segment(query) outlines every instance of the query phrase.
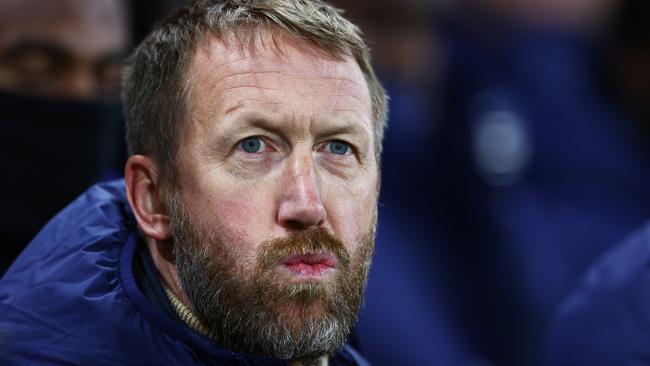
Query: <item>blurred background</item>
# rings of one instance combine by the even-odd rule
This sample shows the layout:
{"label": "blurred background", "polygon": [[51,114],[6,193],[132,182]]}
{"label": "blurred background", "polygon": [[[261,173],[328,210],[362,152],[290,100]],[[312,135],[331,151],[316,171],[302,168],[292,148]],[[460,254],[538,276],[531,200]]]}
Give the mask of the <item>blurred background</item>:
{"label": "blurred background", "polygon": [[[391,112],[382,165],[383,177],[377,249],[358,330],[363,351],[373,365],[543,365],[545,341],[556,308],[590,262],[650,217],[650,3],[643,0],[335,0],[335,4],[362,28],[373,49],[375,67],[391,96]],[[118,97],[121,62],[157,21],[181,0],[3,0],[0,6],[0,157],[4,171],[0,186],[3,196],[0,217],[0,274],[46,221],[93,182],[120,177],[125,159],[122,120]]]}

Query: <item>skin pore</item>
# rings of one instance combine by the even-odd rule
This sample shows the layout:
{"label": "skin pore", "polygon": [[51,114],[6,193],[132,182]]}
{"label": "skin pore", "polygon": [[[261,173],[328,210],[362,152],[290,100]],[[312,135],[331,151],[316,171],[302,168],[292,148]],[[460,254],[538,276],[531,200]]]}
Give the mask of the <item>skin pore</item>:
{"label": "skin pore", "polygon": [[[190,307],[194,305],[182,285],[172,248],[173,242],[167,199],[172,189],[183,206],[185,214],[205,237],[219,237],[217,241],[208,240],[197,243],[202,251],[214,256],[225,251],[232,255],[233,273],[256,273],[259,254],[264,242],[315,229],[324,229],[337,239],[363,274],[357,293],[361,297],[373,242],[377,199],[378,164],[375,157],[372,114],[368,88],[359,66],[350,56],[337,60],[287,36],[265,32],[256,40],[255,47],[243,47],[235,41],[210,38],[196,50],[190,68],[191,104],[187,121],[181,131],[177,170],[178,183],[175,187],[166,187],[152,159],[144,156],[131,156],[125,171],[129,199],[162,279],[175,295]],[[279,263],[271,273],[273,283],[312,283],[316,285],[335,283],[339,268],[306,279],[302,273],[289,271]],[[292,301],[275,310],[293,316],[315,317],[319,307],[295,308]],[[327,362],[327,354],[319,358],[308,362]],[[227,247],[213,247],[221,242]]]}
{"label": "skin pore", "polygon": [[121,60],[128,45],[127,17],[124,2],[120,0],[59,0],[43,1],[21,0],[3,0],[0,4],[0,90],[52,97],[83,99],[113,96],[119,88]]}

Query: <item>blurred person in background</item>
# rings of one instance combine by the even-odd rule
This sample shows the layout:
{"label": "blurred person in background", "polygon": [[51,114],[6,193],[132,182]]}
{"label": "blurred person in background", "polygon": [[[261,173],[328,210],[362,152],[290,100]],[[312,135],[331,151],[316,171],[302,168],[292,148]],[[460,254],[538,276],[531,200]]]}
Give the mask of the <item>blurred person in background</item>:
{"label": "blurred person in background", "polygon": [[121,174],[120,157],[123,153],[121,111],[117,102],[121,61],[127,50],[129,39],[127,11],[123,0],[51,0],[47,1],[25,0],[2,0],[0,4],[0,132],[3,173],[0,189],[4,193],[0,214],[0,274],[4,272],[14,258],[52,215],[94,182]]}
{"label": "blurred person in background", "polygon": [[[361,22],[375,51],[375,65],[391,96],[391,133],[387,135],[382,163],[383,179],[376,255],[368,287],[368,304],[362,312],[359,327],[364,350],[375,366],[399,364],[399,350],[407,350],[411,364],[436,365],[540,365],[544,362],[546,338],[555,310],[588,264],[650,216],[650,154],[648,146],[648,79],[647,42],[640,31],[650,23],[642,18],[649,12],[638,7],[643,1],[576,1],[486,0],[478,1],[401,1],[337,1],[354,18]],[[637,8],[622,17],[621,8]]]}
{"label": "blurred person in background", "polygon": [[449,246],[449,300],[479,365],[539,365],[543,363],[546,337],[555,310],[588,264],[650,216],[650,157],[647,139],[629,107],[616,93],[631,95],[629,89],[615,88],[603,76],[619,74],[615,70],[624,70],[635,86],[648,70],[615,67],[612,56],[623,56],[622,50],[609,47],[610,26],[620,1],[580,1],[487,0],[460,2],[445,30],[448,59],[446,114],[441,134],[440,167],[445,182],[436,199],[449,240],[440,244]]}
{"label": "blurred person in background", "polygon": [[[554,366],[650,365],[650,225],[646,224],[619,244],[611,249],[591,266],[577,286],[559,308],[556,321],[550,334],[548,364]],[[613,72],[609,76],[612,93],[624,107],[631,119],[639,124],[640,134],[646,139],[650,138],[648,127],[650,123],[650,24],[650,3],[642,0],[628,0],[622,2],[615,21],[610,59]]]}

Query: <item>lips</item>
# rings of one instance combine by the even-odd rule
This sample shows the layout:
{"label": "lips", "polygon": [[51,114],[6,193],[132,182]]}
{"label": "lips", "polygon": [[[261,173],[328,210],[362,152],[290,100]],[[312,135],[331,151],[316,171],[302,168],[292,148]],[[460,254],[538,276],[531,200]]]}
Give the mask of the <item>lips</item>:
{"label": "lips", "polygon": [[307,254],[293,255],[284,258],[282,265],[296,276],[303,277],[321,277],[336,268],[337,264],[337,259],[333,254],[329,253],[305,253]]}

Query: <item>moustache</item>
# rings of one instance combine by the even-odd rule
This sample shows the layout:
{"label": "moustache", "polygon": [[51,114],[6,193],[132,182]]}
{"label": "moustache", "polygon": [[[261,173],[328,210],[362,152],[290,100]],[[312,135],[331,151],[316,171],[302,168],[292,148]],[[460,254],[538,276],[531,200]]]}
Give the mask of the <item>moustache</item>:
{"label": "moustache", "polygon": [[258,262],[263,270],[268,270],[281,263],[284,258],[296,255],[316,254],[333,255],[336,259],[336,268],[343,270],[347,270],[350,262],[350,256],[343,243],[324,228],[315,228],[304,231],[291,233],[286,237],[270,239],[262,243],[258,256]]}

